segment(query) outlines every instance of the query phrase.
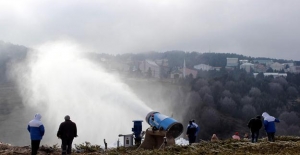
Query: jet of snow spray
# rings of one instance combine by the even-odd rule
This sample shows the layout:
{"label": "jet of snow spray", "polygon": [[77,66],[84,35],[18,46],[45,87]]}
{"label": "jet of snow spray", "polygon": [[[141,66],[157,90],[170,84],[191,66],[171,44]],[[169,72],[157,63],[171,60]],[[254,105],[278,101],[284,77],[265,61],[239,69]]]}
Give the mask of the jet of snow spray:
{"label": "jet of snow spray", "polygon": [[118,134],[125,134],[132,133],[131,128],[134,126],[132,120],[143,120],[146,115],[152,110],[147,106],[132,93],[127,85],[121,82],[119,78],[106,72],[103,68],[90,61],[82,56],[83,52],[76,44],[63,41],[57,42],[47,43],[36,48],[36,50],[31,52],[28,57],[25,64],[19,65],[15,71],[18,71],[17,80],[21,95],[25,105],[41,113],[43,122],[46,128],[46,132],[42,143],[49,144],[55,144],[60,142],[56,135],[59,125],[63,120],[65,115],[70,115],[72,121],[77,124],[78,132],[78,137],[74,141],[75,145],[86,141],[99,145],[103,145],[103,139],[107,140],[110,145],[118,139]]}

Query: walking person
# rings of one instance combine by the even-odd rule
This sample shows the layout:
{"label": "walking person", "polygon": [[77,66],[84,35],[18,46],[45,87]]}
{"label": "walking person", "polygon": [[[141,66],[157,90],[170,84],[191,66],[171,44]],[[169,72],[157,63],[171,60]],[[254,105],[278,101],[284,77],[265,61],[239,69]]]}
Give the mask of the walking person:
{"label": "walking person", "polygon": [[275,122],[278,123],[280,122],[279,119],[275,118],[276,117],[271,116],[266,112],[265,111],[262,115],[264,118],[264,124],[265,130],[267,134],[268,138],[268,141],[273,142],[275,142],[275,133],[276,131]]}
{"label": "walking person", "polygon": [[45,129],[42,122],[41,121],[41,117],[42,117],[38,112],[36,115],[35,113],[34,119],[29,122],[27,128],[28,132],[29,130],[31,141],[31,155],[36,155],[39,148],[40,142],[45,132]]}
{"label": "walking person", "polygon": [[195,143],[196,139],[196,133],[197,135],[199,128],[197,124],[197,127],[195,122],[194,124],[192,120],[188,122],[190,123],[189,124],[187,128],[186,136],[188,137],[189,141],[189,145],[192,145],[190,144]]}
{"label": "walking person", "polygon": [[262,125],[261,116],[257,115],[259,116],[257,116],[254,118],[250,119],[250,121],[249,121],[247,126],[250,128],[251,132],[251,142],[254,143],[258,141],[259,131],[261,129]]}
{"label": "walking person", "polygon": [[71,154],[72,148],[72,144],[74,137],[77,137],[77,128],[75,123],[70,120],[70,116],[68,115],[67,115],[64,117],[65,121],[60,124],[59,129],[57,133],[57,137],[61,139],[62,143],[61,148],[62,146],[62,154]]}

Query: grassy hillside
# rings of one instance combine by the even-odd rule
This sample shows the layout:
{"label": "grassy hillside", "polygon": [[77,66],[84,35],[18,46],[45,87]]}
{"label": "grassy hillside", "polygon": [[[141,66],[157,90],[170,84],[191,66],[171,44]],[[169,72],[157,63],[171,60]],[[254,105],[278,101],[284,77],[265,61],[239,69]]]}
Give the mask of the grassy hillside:
{"label": "grassy hillside", "polygon": [[[176,154],[189,155],[196,155],[205,154],[212,155],[220,154],[218,155],[237,154],[243,154],[247,155],[258,154],[275,154],[279,155],[286,154],[284,155],[295,154],[299,154],[300,142],[300,137],[288,137],[282,136],[277,138],[276,142],[267,142],[266,139],[262,139],[257,143],[251,143],[247,141],[223,140],[225,141],[213,142],[203,141],[199,143],[196,143],[190,146],[179,146],[177,145],[168,147],[161,149],[149,150],[137,149],[137,147],[123,148],[125,147],[115,148],[109,149],[105,151],[101,149],[94,152],[90,152],[74,153],[75,154],[94,154],[101,155],[99,154],[108,155],[139,155],[137,154],[149,155],[153,154],[160,155],[172,155]],[[10,146],[6,144],[0,144],[0,154],[22,154],[20,155],[30,154],[30,146],[18,147]],[[50,154],[57,155],[61,154],[60,150],[57,145],[51,147],[41,146],[38,154],[43,155]],[[90,148],[95,145],[90,145],[90,147],[81,147],[87,150],[94,150]]]}

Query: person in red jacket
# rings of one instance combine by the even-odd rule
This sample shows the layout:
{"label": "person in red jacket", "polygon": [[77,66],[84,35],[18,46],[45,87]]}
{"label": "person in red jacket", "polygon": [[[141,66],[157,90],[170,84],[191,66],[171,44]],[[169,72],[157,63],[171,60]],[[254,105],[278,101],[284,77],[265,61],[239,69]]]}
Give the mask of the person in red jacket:
{"label": "person in red jacket", "polygon": [[240,137],[238,132],[234,132],[236,133],[231,137],[235,140],[240,140]]}
{"label": "person in red jacket", "polygon": [[61,139],[62,141],[62,154],[71,154],[72,146],[72,144],[74,137],[77,137],[77,128],[75,123],[70,120],[70,116],[68,115],[66,115],[64,119],[66,120],[60,124],[59,129],[57,133],[57,137]]}

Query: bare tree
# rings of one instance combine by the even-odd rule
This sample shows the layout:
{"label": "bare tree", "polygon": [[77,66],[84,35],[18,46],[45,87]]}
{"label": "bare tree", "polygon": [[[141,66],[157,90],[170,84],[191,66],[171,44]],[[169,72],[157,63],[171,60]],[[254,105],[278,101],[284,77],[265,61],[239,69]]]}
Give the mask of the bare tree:
{"label": "bare tree", "polygon": [[288,125],[284,122],[286,121],[280,120],[280,124],[279,122],[278,125],[276,123],[277,128],[276,128],[278,135],[287,135],[287,133]]}
{"label": "bare tree", "polygon": [[221,93],[224,89],[222,83],[219,81],[215,81],[217,82],[214,82],[212,86],[211,87],[211,88],[214,98],[218,98],[216,99],[220,98]]}
{"label": "bare tree", "polygon": [[243,106],[242,110],[243,118],[248,119],[249,119],[257,115],[257,111],[256,110],[252,105],[248,104],[247,104]]}
{"label": "bare tree", "polygon": [[277,83],[284,87],[288,86],[288,83],[285,78],[281,77],[278,77],[274,79],[273,82],[276,83]]}
{"label": "bare tree", "polygon": [[300,130],[299,126],[293,125],[292,125],[288,127],[287,130],[288,135],[297,136],[298,136],[300,132],[298,131]]}
{"label": "bare tree", "polygon": [[224,90],[222,93],[222,97],[226,97],[231,98],[232,96],[231,92],[228,90]]}
{"label": "bare tree", "polygon": [[235,102],[236,101],[234,101],[230,98],[226,97],[223,99],[221,99],[220,104],[221,102],[220,107],[221,105],[221,111],[222,111],[229,114],[235,114],[236,112],[237,106]]}
{"label": "bare tree", "polygon": [[279,119],[285,121],[283,122],[287,122],[285,123],[290,126],[291,125],[295,125],[299,124],[300,119],[299,118],[295,112],[284,112],[280,114]]}
{"label": "bare tree", "polygon": [[276,96],[280,95],[283,91],[283,89],[281,85],[277,83],[269,83],[270,93],[275,96]]}
{"label": "bare tree", "polygon": [[200,88],[199,93],[202,98],[205,94],[212,95],[211,89],[207,86],[202,86],[204,87]]}
{"label": "bare tree", "polygon": [[218,128],[220,121],[220,117],[219,113],[214,109],[212,108],[208,108],[204,110],[201,116],[202,123],[205,127],[206,128],[210,129],[211,128]]}
{"label": "bare tree", "polygon": [[261,93],[260,89],[256,88],[257,87],[252,87],[249,92],[249,95],[252,97],[258,97],[262,94]]}
{"label": "bare tree", "polygon": [[227,81],[229,82],[226,82],[225,87],[224,85],[225,89],[232,91],[233,91],[233,90],[236,86],[235,87],[235,82],[231,81]]}
{"label": "bare tree", "polygon": [[203,98],[204,105],[212,107],[215,107],[214,100],[212,96],[208,94],[205,94]]}
{"label": "bare tree", "polygon": [[205,86],[208,86],[209,85],[207,81],[208,80],[202,79],[198,79],[194,86],[194,87],[196,91],[201,90],[199,89]]}
{"label": "bare tree", "polygon": [[189,92],[187,95],[187,98],[190,104],[191,103],[200,103],[198,102],[202,100],[200,96],[197,92],[191,91],[193,92]]}
{"label": "bare tree", "polygon": [[245,96],[241,99],[241,103],[244,105],[248,105],[246,104],[250,105],[253,104],[253,99],[252,98],[248,96]]}
{"label": "bare tree", "polygon": [[288,95],[290,99],[294,99],[297,98],[298,94],[298,92],[296,88],[292,86],[290,86],[290,88],[289,86],[287,90],[288,94]]}

